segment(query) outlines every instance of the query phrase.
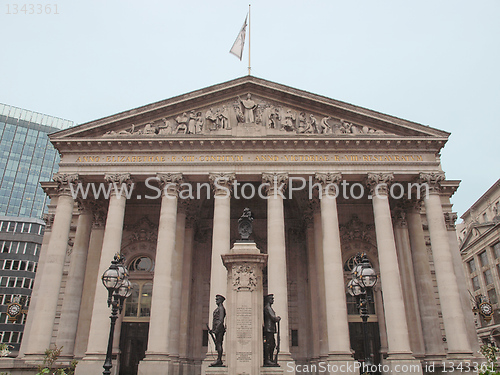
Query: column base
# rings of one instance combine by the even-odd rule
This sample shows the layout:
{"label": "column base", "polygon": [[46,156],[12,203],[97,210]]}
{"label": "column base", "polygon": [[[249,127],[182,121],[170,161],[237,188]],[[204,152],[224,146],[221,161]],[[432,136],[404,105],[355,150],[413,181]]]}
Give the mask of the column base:
{"label": "column base", "polygon": [[165,373],[171,374],[170,370],[173,365],[168,355],[164,354],[160,354],[146,353],[146,357],[141,361],[139,362],[138,371],[138,375],[153,375]]}
{"label": "column base", "polygon": [[[402,358],[402,355],[397,356],[393,355],[384,360],[384,364],[378,365],[376,370],[379,371],[381,370],[382,374],[398,374],[405,375],[409,374],[422,375],[424,374],[425,366],[423,368],[421,361],[415,359],[407,358]],[[375,370],[375,364],[374,367]]]}
{"label": "column base", "polygon": [[287,374],[290,373],[296,374],[295,373],[295,369],[293,372],[287,371],[286,370],[282,367],[261,367],[259,373],[262,375],[273,375],[284,374],[285,372],[285,370]]}
{"label": "column base", "polygon": [[[75,375],[101,374],[104,370],[103,366],[105,359],[105,354],[93,354],[91,355],[87,355],[80,361],[76,367],[75,371]],[[113,360],[113,365],[110,370],[112,375],[118,375],[119,371],[119,364],[117,360]]]}

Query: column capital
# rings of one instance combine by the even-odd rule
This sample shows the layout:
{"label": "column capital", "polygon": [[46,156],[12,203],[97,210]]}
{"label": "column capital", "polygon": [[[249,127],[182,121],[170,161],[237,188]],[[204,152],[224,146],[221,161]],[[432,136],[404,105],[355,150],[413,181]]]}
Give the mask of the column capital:
{"label": "column capital", "polygon": [[278,190],[282,193],[287,188],[288,182],[288,173],[284,172],[262,172],[262,182],[269,185],[265,190],[268,195],[273,194]]}
{"label": "column capital", "polygon": [[183,175],[182,173],[157,173],[156,176],[159,181],[160,189],[162,190],[162,194],[178,195],[180,184],[184,182]]}
{"label": "column capital", "polygon": [[[107,173],[104,175],[104,179],[107,183],[115,185],[120,185],[122,188],[124,184],[127,192],[123,192],[126,194],[127,193],[129,188],[134,188],[134,182],[132,178],[130,173]],[[118,193],[116,189],[111,189],[111,194],[115,195]],[[120,188],[120,193],[122,193],[122,191]]]}
{"label": "column capital", "polygon": [[315,173],[315,174],[314,178],[317,183],[321,184],[324,190],[330,192],[330,189],[331,191],[335,185],[338,189],[338,183],[342,180],[342,174],[339,172],[328,172],[324,173]]}
{"label": "column capital", "polygon": [[392,210],[392,216],[394,223],[394,225],[400,228],[408,228],[408,224],[406,216],[407,212],[407,208],[405,203],[396,205],[395,209]]}
{"label": "column capital", "polygon": [[444,212],[443,214],[447,230],[452,231],[453,231],[456,229],[456,225],[455,223],[458,218],[458,216],[456,212]]}
{"label": "column capital", "polygon": [[218,172],[214,173],[209,173],[209,179],[215,195],[227,195],[228,190],[230,195],[233,187],[233,182],[236,177],[235,173],[229,172]]}
{"label": "column capital", "polygon": [[57,189],[59,195],[71,195],[71,192],[75,190],[71,185],[75,186],[74,185],[82,182],[78,174],[76,173],[72,174],[60,173],[55,173],[53,176],[53,180],[58,184]]}
{"label": "column capital", "polygon": [[394,181],[394,173],[368,173],[365,179],[365,184],[369,189],[372,196],[375,194],[383,194],[387,195],[388,193],[390,184]]}
{"label": "column capital", "polygon": [[96,200],[89,201],[92,213],[92,227],[97,229],[98,228],[104,228],[105,226],[106,221],[107,217],[107,210],[108,206],[106,205],[104,201]]}
{"label": "column capital", "polygon": [[443,172],[419,172],[418,183],[422,184],[426,184],[428,191],[425,187],[421,187],[422,190],[427,191],[432,194],[432,193],[437,194],[441,191],[441,182],[445,180],[445,176]]}
{"label": "column capital", "polygon": [[45,223],[45,231],[49,231],[53,228],[52,227],[54,220],[55,215],[52,213],[45,213],[47,214],[43,214],[42,220],[43,219]]}

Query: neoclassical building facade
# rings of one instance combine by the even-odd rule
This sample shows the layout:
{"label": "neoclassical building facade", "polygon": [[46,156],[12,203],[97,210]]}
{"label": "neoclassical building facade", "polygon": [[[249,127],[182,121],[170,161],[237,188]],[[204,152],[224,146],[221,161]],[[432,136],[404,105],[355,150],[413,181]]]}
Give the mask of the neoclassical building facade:
{"label": "neoclassical building facade", "polygon": [[[252,240],[268,262],[259,279],[265,294],[275,294],[274,310],[281,316],[279,362],[285,372],[289,363],[311,372],[315,363],[350,363],[365,357],[361,321],[354,299],[345,293],[356,253],[365,252],[379,277],[369,308],[369,354],[375,364],[421,363],[471,360],[479,348],[457,242],[450,199],[460,183],[444,179],[439,153],[449,137],[449,133],[250,76],[248,76],[53,133],[51,141],[61,154],[60,170],[42,186],[51,198],[51,225],[46,228],[23,344],[15,366],[22,367],[38,362],[47,347],[63,347],[61,360],[79,359],[76,374],[101,373],[108,340],[110,310],[106,305],[107,293],[100,278],[117,252],[124,255],[134,288],[121,313],[115,333],[113,371],[120,374],[168,374],[231,373],[231,368],[215,370],[205,366],[216,353],[207,333],[217,294],[228,295],[227,271],[222,260],[238,238],[238,219],[245,208],[250,208],[254,217]],[[225,351],[235,342],[224,341]],[[426,194],[416,198],[422,187]],[[74,244],[68,252],[68,240]]]}

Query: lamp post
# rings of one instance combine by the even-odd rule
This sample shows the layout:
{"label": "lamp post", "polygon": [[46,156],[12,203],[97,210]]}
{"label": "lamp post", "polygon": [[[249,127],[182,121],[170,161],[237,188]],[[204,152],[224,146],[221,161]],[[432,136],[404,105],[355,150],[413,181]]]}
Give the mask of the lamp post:
{"label": "lamp post", "polygon": [[347,287],[348,293],[352,296],[356,297],[357,304],[362,322],[362,326],[364,345],[365,366],[371,366],[371,361],[370,350],[368,334],[367,323],[369,317],[368,310],[368,303],[370,302],[371,296],[368,292],[372,289],[377,282],[377,275],[375,271],[371,266],[366,254],[363,253],[357,254],[354,268],[352,270],[352,279],[348,282]]}
{"label": "lamp post", "polygon": [[111,321],[106,358],[103,367],[104,368],[103,375],[111,375],[110,369],[112,368],[112,353],[114,330],[117,318],[118,318],[118,312],[121,313],[125,299],[131,295],[131,284],[128,278],[128,270],[123,264],[125,259],[121,255],[116,254],[113,259],[109,268],[102,274],[102,281],[108,292],[108,307],[112,307],[112,312],[110,318]]}

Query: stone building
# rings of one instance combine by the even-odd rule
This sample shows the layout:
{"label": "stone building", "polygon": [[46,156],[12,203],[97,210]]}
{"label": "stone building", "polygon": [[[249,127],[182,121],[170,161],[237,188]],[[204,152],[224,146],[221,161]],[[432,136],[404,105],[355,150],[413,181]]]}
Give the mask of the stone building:
{"label": "stone building", "polygon": [[461,253],[467,277],[468,287],[471,293],[472,305],[476,314],[476,323],[478,335],[483,343],[493,343],[500,347],[500,321],[498,292],[500,290],[500,181],[498,179],[461,217],[464,221],[457,226]]}
{"label": "stone building", "polygon": [[[470,359],[477,350],[477,339],[457,242],[450,199],[460,182],[445,180],[438,155],[450,133],[250,76],[247,76],[64,130],[50,136],[61,155],[60,168],[53,181],[42,184],[51,201],[50,213],[54,215],[53,225],[45,234],[26,332],[17,366],[28,366],[40,360],[40,354],[51,345],[63,346],[63,359],[78,358],[77,374],[101,373],[108,339],[110,312],[106,304],[107,292],[99,280],[116,252],[125,256],[134,288],[119,319],[114,342],[116,357],[113,369],[121,374],[198,373],[232,373],[233,368],[206,368],[206,361],[214,356],[214,348],[207,335],[216,295],[234,295],[221,256],[229,253],[238,236],[238,219],[246,206],[254,213],[252,240],[268,260],[262,277],[246,278],[276,297],[273,307],[281,319],[280,369],[261,368],[260,373],[279,373],[291,368],[311,373],[314,363],[349,364],[364,357],[361,321],[355,302],[345,294],[355,254],[364,251],[379,276],[368,321],[371,356],[375,364],[394,366]],[[225,353],[245,338],[239,337],[237,341],[225,340]],[[260,354],[252,351],[238,354],[239,362]],[[414,198],[423,186],[428,190],[425,200]],[[67,254],[68,237],[74,244],[71,254]],[[258,334],[251,342],[263,340]]]}

